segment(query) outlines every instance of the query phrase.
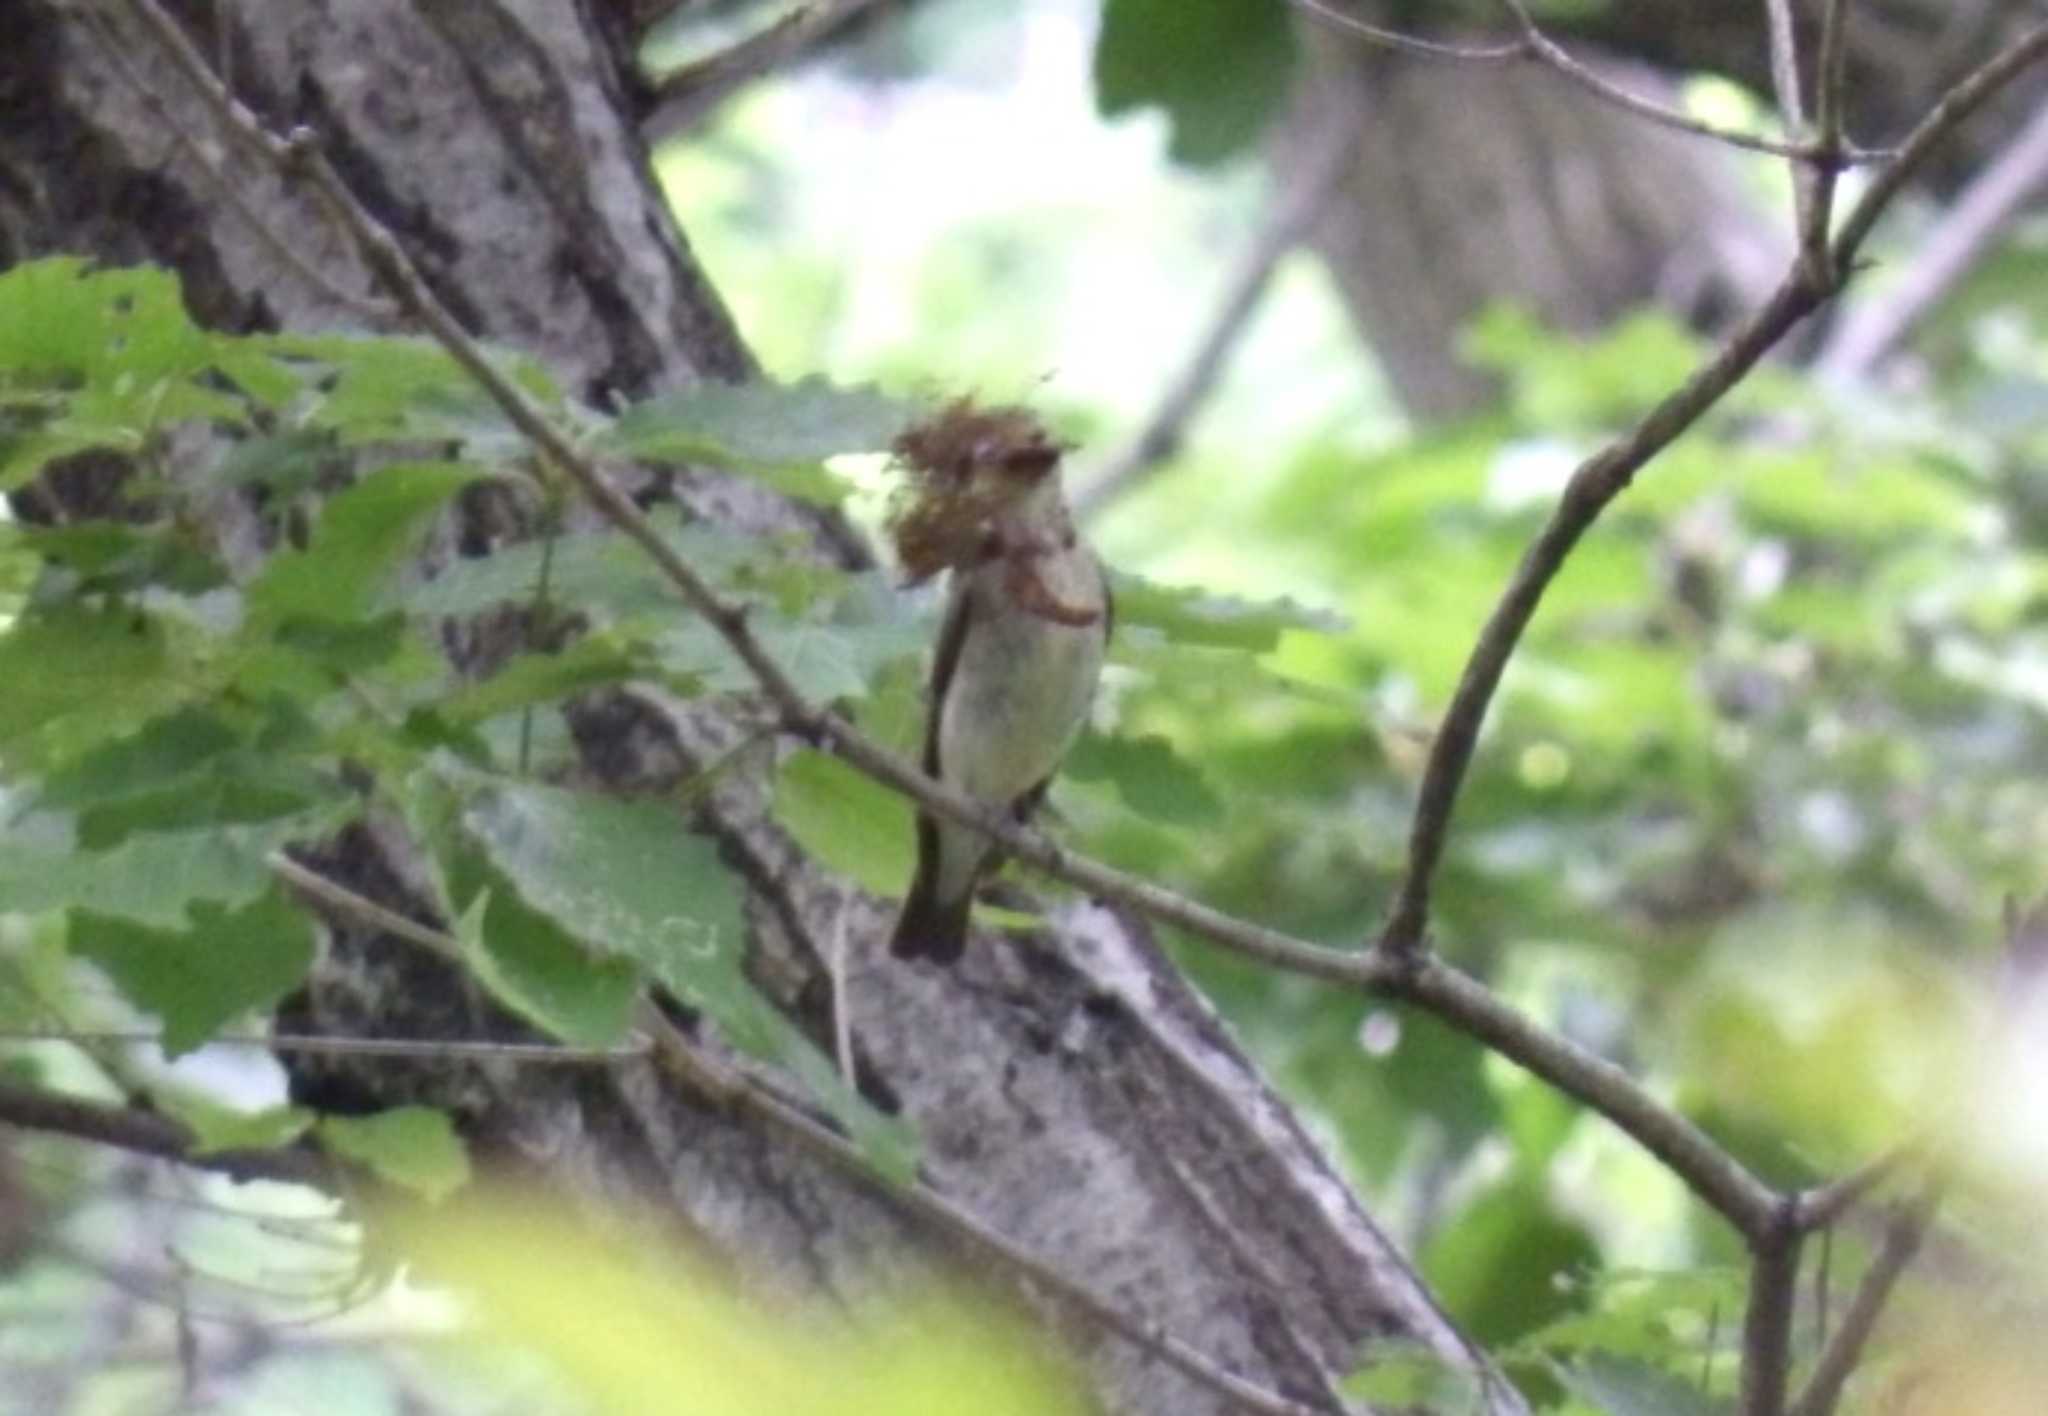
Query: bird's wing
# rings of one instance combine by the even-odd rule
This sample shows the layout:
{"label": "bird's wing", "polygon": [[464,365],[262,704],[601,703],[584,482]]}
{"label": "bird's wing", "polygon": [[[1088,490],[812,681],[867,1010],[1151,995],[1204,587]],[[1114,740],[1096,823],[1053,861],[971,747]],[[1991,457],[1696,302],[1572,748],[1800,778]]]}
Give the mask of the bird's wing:
{"label": "bird's wing", "polygon": [[950,684],[959,662],[968,631],[971,605],[970,574],[963,570],[955,570],[936,646],[929,687],[922,765],[927,774],[936,777],[941,775],[939,752],[941,718]]}

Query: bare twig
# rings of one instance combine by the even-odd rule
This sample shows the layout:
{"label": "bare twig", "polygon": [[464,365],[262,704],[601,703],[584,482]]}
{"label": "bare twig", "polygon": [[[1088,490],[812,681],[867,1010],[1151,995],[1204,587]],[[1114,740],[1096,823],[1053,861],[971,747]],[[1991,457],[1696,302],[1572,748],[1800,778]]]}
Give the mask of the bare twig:
{"label": "bare twig", "polygon": [[1853,1296],[1841,1326],[1824,1347],[1804,1390],[1791,1408],[1791,1416],[1832,1416],[1849,1378],[1858,1365],[1892,1292],[1914,1259],[1940,1204],[1940,1182],[1930,1182],[1915,1200],[1902,1206],[1888,1225],[1878,1253]]}
{"label": "bare twig", "polygon": [[1767,14],[1771,77],[1786,132],[1796,138],[1805,135],[1806,122],[1799,69],[1795,29],[1789,0],[1764,0]]}
{"label": "bare twig", "polygon": [[1894,1147],[1833,1182],[1804,1192],[1798,1198],[1794,1221],[1800,1229],[1807,1232],[1828,1228],[1880,1186],[1896,1175],[1900,1169],[1919,1153],[1917,1144],[1905,1144]]}
{"label": "bare twig", "polygon": [[1793,174],[1801,200],[1799,215],[1799,252],[1810,279],[1819,284],[1828,274],[1828,248],[1845,136],[1846,31],[1849,0],[1827,0],[1815,73],[1816,153]]}
{"label": "bare twig", "polygon": [[0,1124],[84,1140],[221,1173],[239,1181],[274,1180],[334,1191],[337,1177],[333,1166],[319,1155],[299,1148],[243,1148],[203,1150],[191,1129],[170,1116],[97,1102],[0,1079]]}
{"label": "bare twig", "polygon": [[1436,60],[1489,63],[1511,62],[1529,57],[1531,50],[1526,41],[1518,40],[1492,45],[1461,45],[1420,38],[1375,25],[1339,10],[1325,0],[1291,0],[1295,5],[1314,19],[1346,34],[1376,46],[1412,56]]}
{"label": "bare twig", "polygon": [[1927,313],[1978,265],[1999,233],[2048,180],[2048,105],[2044,105],[1948,206],[1894,283],[1850,304],[1814,366],[1821,378],[1845,384],[1856,380],[1885,358]]}
{"label": "bare twig", "polygon": [[1347,103],[1322,114],[1307,151],[1228,276],[1207,329],[1189,361],[1172,380],[1138,437],[1074,497],[1075,509],[1086,518],[1133,487],[1178,451],[1186,425],[1213,391],[1234,348],[1260,306],[1272,273],[1328,204],[1350,166],[1357,138],[1357,105]]}
{"label": "bare twig", "polygon": [[1786,279],[1763,307],[1749,317],[1714,358],[1656,406],[1634,429],[1587,461],[1573,474],[1547,524],[1527,551],[1480,634],[1437,732],[1425,768],[1411,827],[1407,872],[1381,936],[1381,945],[1402,953],[1422,948],[1427,925],[1430,883],[1445,846],[1450,818],[1486,712],[1507,663],[1549,585],[1584,532],[1645,464],[1714,407],[1821,299],[1799,274]]}
{"label": "bare twig", "polygon": [[1882,169],[1867,188],[1838,231],[1835,242],[1838,275],[1847,272],[1875,224],[1903,188],[1926,163],[1935,148],[2004,87],[2048,54],[2048,21],[2034,27],[1948,90],[1899,147],[1897,158]]}
{"label": "bare twig", "polygon": [[1766,1233],[1751,1237],[1752,1267],[1744,1321],[1739,1416],[1783,1416],[1791,1361],[1791,1330],[1796,1303],[1801,1235],[1790,1221],[1790,1209],[1782,1209],[1778,1222]]}
{"label": "bare twig", "polygon": [[[1790,140],[1774,140],[1700,121],[1631,92],[1582,62],[1552,39],[1539,26],[1523,0],[1501,0],[1521,27],[1525,42],[1535,58],[1607,102],[1659,126],[1708,138],[1736,147],[1788,158],[1809,158],[1814,150],[1794,133]],[[1843,160],[1860,162],[1882,160],[1883,151],[1852,154]]]}
{"label": "bare twig", "polygon": [[[1765,0],[1772,81],[1785,131],[1796,140],[1808,137],[1795,25],[1790,0]],[[1787,160],[1793,196],[1800,257],[1817,273],[1825,269],[1827,221],[1823,213],[1832,189],[1833,173],[1826,163],[1810,155]]]}
{"label": "bare twig", "polygon": [[[313,1055],[487,1059],[546,1065],[608,1065],[645,1056],[645,1044],[613,1048],[581,1048],[550,1043],[529,1043],[471,1040],[386,1039],[296,1034],[217,1034],[206,1038],[207,1045],[247,1047],[289,1054]],[[0,1042],[54,1042],[156,1045],[163,1041],[161,1032],[136,1030],[0,1029]]]}
{"label": "bare twig", "polygon": [[751,35],[713,54],[660,75],[653,96],[656,107],[647,121],[648,136],[656,141],[686,126],[741,88],[796,59],[876,4],[876,0],[812,0],[799,4]]}
{"label": "bare twig", "polygon": [[1453,808],[1499,678],[1550,583],[1581,536],[1646,463],[1707,412],[1800,321],[1840,287],[1878,218],[1940,143],[1996,92],[2048,52],[2048,25],[2043,23],[1953,88],[1911,133],[1896,160],[1880,172],[1841,225],[1822,273],[1801,259],[1766,303],[1743,323],[1717,354],[1630,430],[1575,471],[1555,510],[1516,570],[1473,649],[1438,732],[1424,772],[1411,832],[1408,869],[1382,937],[1382,944],[1399,951],[1421,948],[1427,923],[1430,880],[1440,860]]}

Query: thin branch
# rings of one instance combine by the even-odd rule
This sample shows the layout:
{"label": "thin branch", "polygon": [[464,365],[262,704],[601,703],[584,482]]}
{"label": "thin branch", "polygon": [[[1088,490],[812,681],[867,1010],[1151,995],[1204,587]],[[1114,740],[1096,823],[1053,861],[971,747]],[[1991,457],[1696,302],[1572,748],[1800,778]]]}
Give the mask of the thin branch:
{"label": "thin branch", "polygon": [[1917,1199],[1901,1208],[1888,1225],[1877,1256],[1858,1287],[1840,1327],[1824,1347],[1803,1393],[1791,1407],[1791,1416],[1832,1416],[1850,1376],[1856,1369],[1894,1289],[1918,1253],[1940,1202],[1940,1182],[1930,1182]]}
{"label": "thin branch", "polygon": [[1794,173],[1802,203],[1799,214],[1799,252],[1810,278],[1818,284],[1829,271],[1828,249],[1844,141],[1848,0],[1827,0],[1815,70],[1816,154]]}
{"label": "thin branch", "polygon": [[1895,1176],[1904,1165],[1919,1154],[1919,1146],[1909,1143],[1892,1148],[1830,1184],[1807,1190],[1797,1197],[1794,1223],[1803,1231],[1810,1232],[1830,1227],[1879,1187]]}
{"label": "thin branch", "polygon": [[1420,58],[1465,62],[1495,63],[1516,61],[1530,56],[1532,51],[1525,39],[1493,45],[1460,45],[1425,39],[1378,26],[1341,11],[1323,0],[1291,0],[1295,5],[1314,19],[1338,31],[1379,47]]}
{"label": "thin branch", "polygon": [[[1789,0],[1763,0],[1767,17],[1769,67],[1783,125],[1788,134],[1801,141],[1808,137],[1795,25]],[[1791,158],[1787,163],[1794,199],[1795,225],[1801,257],[1820,270],[1825,259],[1826,223],[1820,216],[1825,167],[1806,158]]]}
{"label": "thin branch", "polygon": [[1764,0],[1767,13],[1771,76],[1785,130],[1796,137],[1805,134],[1806,122],[1799,70],[1795,28],[1789,0]]}
{"label": "thin branch", "polygon": [[[1573,56],[1540,28],[1524,0],[1501,0],[1520,26],[1527,47],[1536,59],[1608,102],[1659,126],[1707,138],[1743,149],[1794,159],[1811,158],[1814,150],[1795,133],[1790,140],[1776,140],[1706,123],[1645,98],[1617,84]],[[1884,153],[1856,153],[1845,160],[1856,161],[1882,160]]]}
{"label": "thin branch", "polygon": [[744,86],[788,64],[874,6],[878,0],[810,0],[791,9],[756,32],[715,53],[659,75],[652,98],[656,106],[645,124],[650,140],[657,141],[690,124]]}
{"label": "thin branch", "polygon": [[[1436,737],[1425,771],[1412,824],[1408,868],[1381,938],[1383,944],[1401,952],[1419,949],[1425,940],[1430,882],[1442,855],[1451,815],[1499,678],[1546,590],[1579,539],[1644,465],[1702,417],[1802,319],[1836,291],[1852,269],[1861,246],[1879,217],[1941,142],[1995,93],[2048,52],[2048,25],[2043,23],[1953,88],[1910,134],[1897,159],[1879,173],[1841,226],[1823,273],[1799,260],[1774,294],[1735,333],[1716,355],[1625,434],[1587,461],[1573,474],[1550,519],[1528,550],[1478,638]],[[1505,0],[1523,13],[1519,0]]]}
{"label": "thin branch", "polygon": [[1086,519],[1148,476],[1178,452],[1186,425],[1215,389],[1230,356],[1260,305],[1276,265],[1295,247],[1332,198],[1350,168],[1357,141],[1358,104],[1349,102],[1323,114],[1308,150],[1228,276],[1207,329],[1187,363],[1172,380],[1138,437],[1073,498],[1075,510]]}
{"label": "thin branch", "polygon": [[2048,105],[2044,105],[1947,207],[1893,284],[1850,305],[1814,366],[1821,379],[1850,384],[1886,357],[1932,308],[1976,268],[2002,229],[2048,181]]}
{"label": "thin branch", "polygon": [[1848,51],[1847,29],[1850,0],[1827,0],[1816,67],[1816,137],[1822,159],[1840,152],[1846,144],[1846,78]]}
{"label": "thin branch", "polygon": [[[1326,0],[1289,0],[1319,23],[1372,45],[1428,60],[1497,64],[1531,59],[1606,102],[1662,127],[1750,151],[1794,159],[1812,159],[1818,150],[1805,142],[1772,139],[1706,122],[1637,94],[1606,78],[1549,37],[1519,0],[1503,0],[1522,31],[1519,39],[1492,45],[1461,45],[1429,40],[1377,26],[1336,9]],[[1893,155],[1888,150],[1842,150],[1836,160],[1849,165],[1881,161]]]}
{"label": "thin branch", "polygon": [[[247,1047],[287,1054],[497,1060],[546,1065],[608,1065],[644,1057],[645,1044],[615,1048],[581,1048],[549,1043],[527,1043],[478,1040],[432,1040],[367,1038],[298,1034],[218,1034],[206,1038],[206,1045]],[[0,1042],[66,1042],[82,1044],[109,1043],[160,1045],[164,1039],[160,1031],[134,1030],[0,1029]]]}
{"label": "thin branch", "polygon": [[0,1123],[38,1132],[66,1136],[221,1173],[239,1181],[268,1180],[304,1185],[334,1192],[337,1178],[334,1167],[316,1152],[297,1148],[202,1149],[195,1134],[185,1124],[165,1115],[102,1103],[0,1079]]}
{"label": "thin branch", "polygon": [[2038,25],[1948,90],[1899,148],[1897,158],[1878,173],[1844,222],[1835,240],[1838,273],[1846,273],[1875,224],[1903,188],[1926,163],[1935,149],[1997,93],[2048,53],[2048,21]]}
{"label": "thin branch", "polygon": [[1407,871],[1381,937],[1382,946],[1404,952],[1419,950],[1425,942],[1431,882],[1446,843],[1450,820],[1488,708],[1507,663],[1549,585],[1585,531],[1645,465],[1721,400],[1820,300],[1802,276],[1794,274],[1735,333],[1716,356],[1655,407],[1635,428],[1587,461],[1573,474],[1547,524],[1527,551],[1480,634],[1437,732],[1425,769],[1412,822]]}
{"label": "thin branch", "polygon": [[1785,1208],[1770,1232],[1752,1238],[1752,1266],[1743,1333],[1739,1416],[1784,1416],[1791,1359],[1791,1330],[1796,1303],[1801,1235],[1789,1222],[1791,1212]]}

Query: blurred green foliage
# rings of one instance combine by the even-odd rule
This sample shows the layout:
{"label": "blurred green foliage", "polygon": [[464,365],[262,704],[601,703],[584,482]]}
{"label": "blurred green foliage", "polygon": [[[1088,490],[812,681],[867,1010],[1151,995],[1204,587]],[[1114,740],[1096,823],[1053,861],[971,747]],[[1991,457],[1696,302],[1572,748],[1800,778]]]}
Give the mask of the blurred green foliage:
{"label": "blurred green foliage", "polygon": [[[390,805],[433,851],[435,885],[472,973],[495,999],[551,1035],[589,1046],[619,1038],[641,981],[659,978],[799,1075],[885,1168],[906,1174],[915,1143],[861,1105],[734,967],[735,887],[677,808],[536,785],[568,750],[554,707],[577,691],[634,680],[697,698],[742,690],[745,677],[616,536],[586,534],[451,562],[422,585],[407,570],[443,508],[486,481],[550,507],[562,495],[450,361],[418,341],[217,337],[188,324],[167,276],[53,261],[0,276],[0,488],[89,449],[134,458],[143,474],[119,515],[60,527],[0,523],[0,916],[12,915],[0,1007],[24,1019],[96,1017],[67,987],[88,958],[182,1050],[294,987],[310,952],[264,868],[269,851]],[[1883,392],[1818,388],[1789,367],[1768,369],[1650,468],[1572,556],[1508,673],[1460,804],[1437,898],[1437,944],[1539,1017],[1634,1071],[1775,1180],[1817,1178],[1859,1161],[1984,1079],[1970,1071],[2000,899],[2048,885],[2048,798],[2034,769],[2048,747],[2047,333],[2028,304],[2048,242],[2029,230],[1984,271],[1931,332],[1923,380]],[[1290,262],[1185,453],[1091,527],[1120,571],[1120,631],[1101,709],[1056,794],[1069,833],[1088,850],[1224,908],[1339,946],[1370,940],[1401,869],[1417,770],[1475,634],[1571,469],[1696,365],[1702,342],[1655,314],[1572,339],[1503,307],[1470,331],[1468,354],[1504,377],[1502,405],[1462,425],[1412,430],[1388,404],[1318,271]],[[1248,4],[1109,3],[1101,45],[1061,71],[970,37],[919,69],[915,97],[830,76],[752,94],[663,158],[683,224],[780,384],[607,411],[574,406],[530,360],[495,357],[595,450],[652,460],[711,460],[873,524],[876,479],[833,454],[877,451],[931,395],[1033,397],[1078,441],[1084,481],[1180,359],[1259,192],[1244,162],[1196,179],[1161,162],[1244,153],[1289,57]],[[1608,1128],[1440,1025],[1175,940],[1176,953],[1325,1135],[1456,1316],[1546,1397],[1616,1411],[1667,1409],[1702,1369],[1725,1392],[1741,1296],[1730,1239]],[[817,570],[772,537],[752,541],[665,518],[659,528],[734,597],[803,684],[900,746],[913,740],[925,608],[875,576]],[[895,889],[906,867],[903,807],[828,758],[800,752],[780,764],[774,810],[803,846],[872,891]],[[259,487],[276,556],[241,588],[153,472],[171,430],[202,423],[231,439],[204,488]],[[460,1181],[463,1158],[436,1122],[408,1109],[316,1132],[327,1147],[429,1195]],[[455,682],[431,647],[439,619],[510,607],[581,614],[582,638],[523,649],[488,679]],[[219,1113],[167,1086],[156,1100],[223,1145],[315,1127],[306,1112]],[[576,861],[656,838],[675,875],[622,870],[595,901]],[[1366,1366],[1359,1391],[1402,1400],[1440,1379],[1399,1356]],[[1242,90],[1220,81],[1210,40],[1235,25],[1257,29]]]}

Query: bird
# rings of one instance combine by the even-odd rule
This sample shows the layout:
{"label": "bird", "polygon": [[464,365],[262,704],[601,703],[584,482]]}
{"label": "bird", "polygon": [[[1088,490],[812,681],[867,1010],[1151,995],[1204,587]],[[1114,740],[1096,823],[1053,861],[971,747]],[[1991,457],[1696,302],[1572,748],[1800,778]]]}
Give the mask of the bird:
{"label": "bird", "polygon": [[[930,428],[899,441],[899,453],[930,480],[920,512],[898,522],[898,549],[924,574],[941,561],[953,572],[930,675],[922,764],[927,774],[1022,823],[1032,815],[1089,714],[1112,628],[1113,610],[1106,571],[1074,527],[1058,474],[1062,448],[1022,409],[976,410],[958,403]],[[1001,850],[981,832],[921,810],[916,825],[917,867],[890,942],[893,956],[949,965],[963,954],[975,888],[1000,864]]]}

